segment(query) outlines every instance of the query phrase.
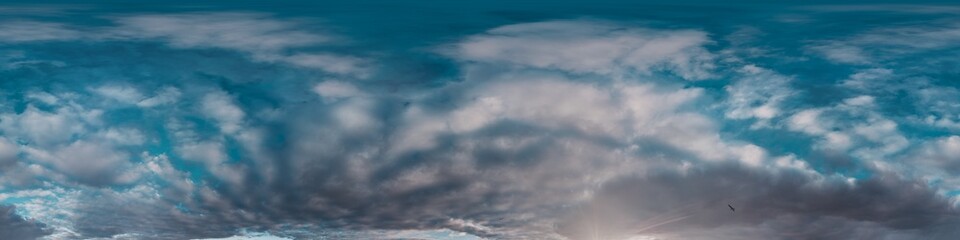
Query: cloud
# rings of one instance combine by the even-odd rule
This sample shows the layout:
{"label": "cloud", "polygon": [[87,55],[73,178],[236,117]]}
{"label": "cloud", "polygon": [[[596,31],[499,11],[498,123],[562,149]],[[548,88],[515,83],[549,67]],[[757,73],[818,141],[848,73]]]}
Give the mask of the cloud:
{"label": "cloud", "polygon": [[611,23],[580,21],[553,21],[511,25],[492,29],[483,34],[471,37],[456,45],[453,54],[461,60],[500,63],[581,73],[609,74],[613,73],[626,74],[633,72],[648,74],[653,71],[671,71],[688,80],[695,80],[711,78],[713,67],[713,56],[703,47],[710,42],[704,32],[693,30],[658,30],[629,27]]}
{"label": "cloud", "polygon": [[[681,171],[663,171],[643,177],[627,178],[605,184],[591,203],[573,213],[559,229],[573,239],[589,239],[591,234],[599,233],[600,237],[616,239],[637,234],[666,238],[701,239],[842,239],[871,236],[876,237],[902,236],[906,239],[928,238],[936,232],[931,227],[956,220],[949,218],[958,211],[949,201],[921,183],[893,175],[853,181],[836,175],[821,175],[809,169],[773,168],[758,170],[725,164],[717,165],[701,165]],[[737,208],[735,212],[728,210],[727,203]],[[949,238],[943,235],[936,240]]]}
{"label": "cloud", "polygon": [[22,43],[50,41],[76,40],[82,38],[82,33],[78,31],[74,30],[63,24],[31,21],[5,21],[0,24],[0,42],[7,43]]}
{"label": "cloud", "polygon": [[740,71],[745,76],[734,84],[726,87],[729,109],[724,116],[733,119],[746,119],[755,118],[761,121],[767,121],[780,115],[783,102],[794,93],[789,84],[792,79],[786,76],[783,76],[769,70],[752,65],[748,65],[743,67]]}
{"label": "cloud", "polygon": [[143,99],[145,97],[137,89],[127,86],[123,86],[107,85],[90,90],[93,92],[107,98],[126,104],[135,104]]}
{"label": "cloud", "polygon": [[353,97],[358,96],[362,96],[363,94],[358,88],[346,82],[339,81],[333,80],[325,81],[316,85],[313,89],[314,92],[329,101],[340,99]]}
{"label": "cloud", "polygon": [[201,101],[200,108],[200,112],[204,113],[206,116],[216,121],[219,125],[219,127],[223,133],[230,134],[237,132],[240,128],[246,115],[245,112],[233,103],[233,98],[226,93],[217,91],[205,95]]}
{"label": "cloud", "polygon": [[165,87],[157,91],[155,96],[140,100],[137,103],[138,106],[143,107],[153,107],[161,105],[175,103],[179,98],[182,94],[180,90],[174,87]]}
{"label": "cloud", "polygon": [[124,166],[128,161],[129,156],[124,153],[114,150],[108,145],[94,143],[83,141],[77,141],[68,145],[56,148],[50,151],[28,147],[24,149],[25,153],[33,159],[41,163],[51,165],[53,169],[60,171],[75,179],[79,182],[94,185],[103,186],[108,184],[128,182],[132,179],[124,179],[123,172],[127,168]]}
{"label": "cloud", "polygon": [[5,169],[5,167],[16,162],[18,158],[19,147],[13,142],[3,137],[0,137],[0,170]]}
{"label": "cloud", "polygon": [[67,141],[76,135],[86,131],[83,124],[74,124],[81,123],[86,120],[81,114],[95,115],[98,112],[94,111],[82,113],[68,107],[59,109],[54,112],[49,112],[41,110],[33,106],[28,106],[25,111],[19,114],[9,114],[0,115],[0,126],[4,132],[13,136],[18,136],[24,140],[33,143],[44,146],[48,146],[57,143]]}
{"label": "cloud", "polygon": [[957,40],[960,40],[960,25],[955,21],[933,21],[928,25],[885,26],[854,34],[844,39],[836,39],[815,41],[807,48],[836,63],[870,65],[888,63],[892,60],[937,51],[949,50],[957,46]]}
{"label": "cloud", "polygon": [[[612,73],[595,72],[604,76],[600,82],[590,76],[567,75],[562,73],[578,73],[576,69],[558,69],[551,65],[514,67],[505,65],[501,59],[478,59],[465,54],[464,63],[475,72],[466,73],[464,83],[447,86],[417,100],[399,113],[385,142],[351,140],[362,135],[337,129],[337,125],[300,127],[302,133],[287,137],[320,144],[295,147],[294,176],[309,176],[304,182],[338,182],[342,184],[326,186],[310,185],[316,192],[300,192],[316,214],[333,217],[353,226],[376,228],[439,228],[462,229],[473,234],[496,237],[553,236],[554,209],[589,201],[596,185],[628,176],[704,162],[726,162],[761,168],[777,161],[762,148],[751,144],[726,142],[719,135],[712,119],[696,111],[696,101],[703,96],[703,89],[645,81],[616,81]],[[324,96],[342,92],[331,83],[319,88]],[[482,205],[497,211],[488,214],[464,206]],[[424,225],[411,219],[445,219],[441,223]],[[435,99],[450,102],[450,107],[435,106]],[[587,33],[572,36],[593,41]],[[570,29],[550,29],[577,32],[582,24]],[[394,199],[388,203],[369,199]],[[517,34],[516,38],[525,39],[526,35]],[[530,53],[529,58],[543,57]],[[334,172],[350,173],[330,176]],[[541,53],[550,56],[563,53]],[[362,189],[383,189],[377,192]]]}
{"label": "cloud", "polygon": [[285,62],[289,63],[293,65],[308,68],[314,68],[323,70],[327,72],[338,74],[347,75],[353,74],[362,77],[368,74],[367,64],[365,60],[356,57],[332,55],[333,54],[297,54],[291,56],[280,58]]}
{"label": "cloud", "polygon": [[106,39],[129,40],[160,40],[175,48],[196,49],[213,48],[233,50],[250,54],[256,61],[289,63],[295,66],[318,69],[331,73],[352,76],[364,75],[368,70],[365,61],[359,58],[319,52],[288,53],[297,49],[329,44],[338,40],[330,35],[301,30],[305,24],[301,22],[280,20],[266,14],[246,13],[193,13],[189,14],[139,15],[119,17],[113,19],[119,24],[107,33]]}
{"label": "cloud", "polygon": [[[938,173],[936,174],[930,174],[926,176],[948,176],[960,173],[960,159],[958,159],[956,154],[960,152],[960,136],[953,135],[939,138],[929,141],[918,147],[910,154],[906,157],[905,161],[909,164],[915,164],[916,167],[920,167],[923,172],[929,171]],[[958,186],[949,186],[954,188]]]}
{"label": "cloud", "polygon": [[[46,111],[32,104],[27,106],[22,113],[14,114],[8,113],[0,115],[0,128],[7,137],[21,143],[12,147],[22,154],[21,162],[33,164],[18,166],[34,170],[21,169],[25,174],[42,172],[51,170],[62,174],[73,180],[61,179],[56,176],[48,176],[58,181],[69,182],[74,181],[85,184],[100,186],[118,183],[130,183],[136,176],[126,172],[128,168],[128,153],[115,147],[123,145],[137,145],[144,142],[143,137],[136,129],[125,129],[105,128],[99,133],[94,133],[93,129],[102,128],[101,114],[105,111],[98,109],[89,109],[76,103],[77,99],[69,96],[66,103]],[[35,95],[44,96],[39,100],[47,104],[58,104],[64,98],[45,93]]]}
{"label": "cloud", "polygon": [[[250,95],[249,89],[234,86],[213,91],[181,90],[180,101],[197,101],[193,108],[182,109],[163,119],[173,150],[169,153],[172,169],[184,168],[178,160],[202,164],[202,169],[193,171],[200,181],[183,182],[184,176],[150,159],[150,171],[141,171],[141,178],[173,183],[179,193],[164,193],[183,204],[185,211],[223,217],[197,219],[229,230],[244,226],[277,227],[307,219],[316,220],[333,229],[348,227],[365,231],[384,229],[450,229],[487,237],[542,236],[560,237],[549,227],[562,206],[587,201],[598,184],[659,166],[673,167],[703,161],[736,162],[758,168],[774,160],[763,148],[747,143],[726,143],[709,117],[697,112],[696,102],[704,96],[704,89],[647,81],[616,81],[613,73],[603,74],[603,81],[593,82],[594,76],[571,76],[550,67],[501,68],[501,61],[464,61],[465,67],[498,73],[485,76],[466,73],[464,82],[408,95],[381,94],[367,83],[332,79],[318,83],[310,79],[295,83],[296,91],[257,90],[261,95]],[[77,227],[90,234],[118,231]],[[180,209],[173,203],[153,202],[163,208]],[[276,117],[260,118],[262,110]],[[177,107],[159,104],[160,109]],[[282,107],[266,104],[280,102]]]}
{"label": "cloud", "polygon": [[851,151],[854,156],[863,159],[877,160],[900,152],[909,146],[909,141],[900,131],[897,123],[880,114],[875,111],[874,98],[870,96],[860,96],[846,99],[841,103],[829,107],[801,110],[790,117],[787,121],[787,129],[819,137],[820,141],[815,147],[831,151]]}
{"label": "cloud", "polygon": [[114,18],[119,25],[111,32],[116,38],[125,39],[162,39],[172,46],[180,48],[221,48],[259,54],[272,54],[289,48],[304,47],[331,41],[328,37],[305,31],[299,30],[295,22],[276,20],[268,15],[249,13],[198,13],[194,14],[134,15]]}
{"label": "cloud", "polygon": [[227,12],[212,12],[206,13],[152,14],[125,15],[109,17],[115,25],[97,27],[79,26],[57,23],[33,21],[0,21],[1,42],[11,44],[50,42],[77,41],[108,42],[112,41],[133,42],[160,42],[177,49],[218,49],[242,52],[258,62],[287,64],[298,67],[321,70],[333,74],[354,77],[364,77],[370,74],[369,62],[361,58],[305,49],[342,43],[342,40],[332,35],[303,30],[307,25],[304,21],[282,20],[268,14]]}
{"label": "cloud", "polygon": [[857,64],[867,64],[871,63],[871,58],[861,47],[847,45],[840,43],[830,43],[828,44],[811,46],[810,49],[820,54],[825,58],[836,63]]}
{"label": "cloud", "polygon": [[0,206],[0,235],[1,235],[7,238],[16,239],[35,239],[49,234],[50,232],[44,228],[43,224],[24,219],[16,213],[16,208],[8,206]]}

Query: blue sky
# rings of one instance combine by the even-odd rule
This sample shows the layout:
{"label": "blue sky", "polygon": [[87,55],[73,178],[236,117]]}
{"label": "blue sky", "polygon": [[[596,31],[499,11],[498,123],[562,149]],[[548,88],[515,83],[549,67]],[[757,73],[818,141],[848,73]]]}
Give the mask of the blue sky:
{"label": "blue sky", "polygon": [[827,2],[782,3],[679,1],[567,1],[411,2],[373,1],[316,3],[196,2],[125,4],[111,1],[83,3],[50,1],[43,3],[0,3],[0,235],[15,239],[948,239],[959,234],[960,148],[960,5],[938,2],[855,1],[842,4]]}

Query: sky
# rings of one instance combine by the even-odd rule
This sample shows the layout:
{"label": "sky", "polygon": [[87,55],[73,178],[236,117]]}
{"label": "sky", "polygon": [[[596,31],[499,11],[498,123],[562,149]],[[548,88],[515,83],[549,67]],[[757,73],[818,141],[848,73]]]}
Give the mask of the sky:
{"label": "sky", "polygon": [[760,1],[381,1],[219,1],[125,2],[41,1],[0,3],[0,239],[450,239],[568,239],[573,240],[732,239],[954,239],[960,232],[960,7],[947,1],[785,1],[773,4]]}

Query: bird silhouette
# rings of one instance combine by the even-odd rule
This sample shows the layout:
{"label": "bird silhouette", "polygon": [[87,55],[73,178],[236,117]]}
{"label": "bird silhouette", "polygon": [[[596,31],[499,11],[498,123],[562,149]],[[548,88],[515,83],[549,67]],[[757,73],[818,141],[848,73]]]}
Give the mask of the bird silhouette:
{"label": "bird silhouette", "polygon": [[728,208],[729,207],[731,211],[735,212],[735,208],[728,204]]}

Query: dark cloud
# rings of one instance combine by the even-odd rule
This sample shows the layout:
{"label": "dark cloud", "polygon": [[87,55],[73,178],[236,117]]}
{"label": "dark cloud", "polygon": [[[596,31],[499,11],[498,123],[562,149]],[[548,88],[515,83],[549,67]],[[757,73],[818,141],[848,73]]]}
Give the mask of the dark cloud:
{"label": "dark cloud", "polygon": [[38,222],[25,219],[16,213],[16,208],[12,206],[0,205],[0,235],[7,239],[36,239],[48,235],[53,232],[46,228],[44,224]]}
{"label": "dark cloud", "polygon": [[[866,179],[852,180],[837,175],[825,176],[796,169],[769,170],[765,169],[752,169],[734,165],[714,165],[707,164],[678,172],[660,172],[647,177],[621,179],[607,183],[591,203],[574,212],[564,227],[566,234],[575,239],[588,239],[594,230],[607,237],[625,236],[632,233],[681,237],[687,239],[703,239],[702,233],[715,232],[719,235],[709,239],[830,239],[873,238],[902,235],[909,239],[925,238],[945,230],[932,227],[956,222],[959,212],[953,203],[922,182],[891,174],[880,173]],[[723,232],[737,228],[754,230],[723,236]],[[728,210],[727,204],[733,205],[737,211]]]}

